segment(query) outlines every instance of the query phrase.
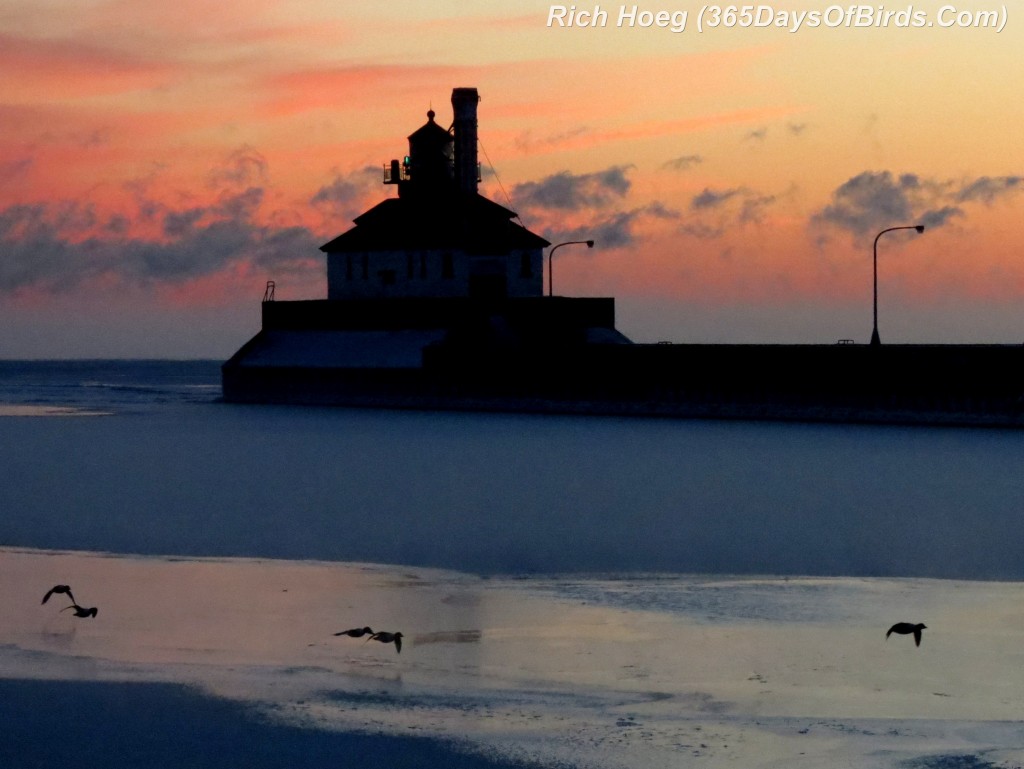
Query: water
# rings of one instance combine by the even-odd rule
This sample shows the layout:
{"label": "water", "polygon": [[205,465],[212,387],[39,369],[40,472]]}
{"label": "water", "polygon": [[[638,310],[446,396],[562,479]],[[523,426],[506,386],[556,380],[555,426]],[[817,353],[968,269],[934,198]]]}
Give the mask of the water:
{"label": "water", "polygon": [[0,544],[135,553],[363,561],[449,568],[481,574],[622,573],[720,573],[1024,579],[1024,552],[1016,546],[1024,505],[1024,434],[1016,431],[416,412],[230,405],[219,402],[218,362],[0,362],[0,403],[37,413],[68,408],[58,416],[0,418],[0,458],[8,477]]}
{"label": "water", "polygon": [[[652,769],[675,767],[1018,767],[1024,759],[1018,720],[1024,701],[1024,558],[1017,545],[1024,499],[1021,433],[1012,431],[414,412],[230,405],[219,402],[219,362],[0,362],[0,464],[4,469],[0,539],[0,680],[10,727],[0,731],[0,764],[15,766],[89,766],[336,765],[355,756],[393,767]],[[40,595],[56,582],[72,584],[78,601],[100,607],[98,617],[80,621]],[[363,623],[407,634],[403,651],[332,635]],[[53,739],[53,697],[83,722],[71,741]],[[926,621],[923,645],[883,634],[892,621]]]}
{"label": "water", "polygon": [[220,361],[168,361],[158,360],[136,361],[73,360],[63,361],[0,361],[0,404],[45,408],[58,407],[119,414],[152,412],[161,408],[209,403],[220,396]]}

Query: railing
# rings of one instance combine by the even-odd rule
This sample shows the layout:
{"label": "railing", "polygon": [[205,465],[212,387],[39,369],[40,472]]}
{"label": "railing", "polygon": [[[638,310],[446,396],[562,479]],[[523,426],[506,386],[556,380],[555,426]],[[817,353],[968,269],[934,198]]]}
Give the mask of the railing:
{"label": "railing", "polygon": [[[388,164],[384,164],[382,170],[382,179],[384,184],[397,184],[402,181],[406,181],[410,179],[409,166],[408,160],[400,163],[395,159]],[[482,164],[477,162],[475,171],[476,179],[478,183],[482,181]]]}
{"label": "railing", "polygon": [[396,160],[393,160],[383,166],[383,184],[397,184],[401,181],[405,181],[409,179],[409,175],[408,160],[402,163]]}
{"label": "railing", "polygon": [[262,301],[265,303],[268,302],[273,302],[275,299],[275,281],[269,280],[266,285],[265,290]]}

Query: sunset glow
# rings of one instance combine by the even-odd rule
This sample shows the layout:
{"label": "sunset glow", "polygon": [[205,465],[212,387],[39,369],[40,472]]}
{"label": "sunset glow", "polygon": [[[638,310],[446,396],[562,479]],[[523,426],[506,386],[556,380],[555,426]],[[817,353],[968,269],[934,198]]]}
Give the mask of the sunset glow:
{"label": "sunset glow", "polygon": [[[1024,9],[980,1],[914,3],[915,17],[900,15],[907,8],[805,1],[755,5],[751,23],[698,28],[699,4],[639,5],[636,12],[687,13],[685,29],[617,24],[620,5],[577,5],[577,11],[607,11],[605,26],[548,26],[552,4],[502,0],[374,3],[252,0],[220,6],[194,0],[146,3],[135,0],[0,0],[0,357],[226,357],[258,329],[258,305],[266,280],[276,280],[278,299],[320,298],[326,294],[324,261],[316,247],[348,229],[352,218],[395,192],[381,184],[381,165],[406,152],[406,140],[433,108],[447,127],[452,87],[478,87],[483,194],[517,211],[526,226],[552,241],[592,237],[596,248],[559,252],[556,287],[567,296],[617,296],[620,329],[636,341],[866,342],[870,331],[871,239],[885,227],[923,223],[925,234],[892,233],[879,246],[880,300],[888,342],[1019,342],[1024,336],[1024,147],[1021,143]],[[822,13],[822,24],[792,29],[797,12]]]}

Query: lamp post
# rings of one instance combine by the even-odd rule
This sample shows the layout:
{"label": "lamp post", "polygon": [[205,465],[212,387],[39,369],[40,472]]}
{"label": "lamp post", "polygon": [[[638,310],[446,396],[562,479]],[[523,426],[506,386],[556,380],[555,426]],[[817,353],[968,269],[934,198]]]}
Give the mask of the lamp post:
{"label": "lamp post", "polygon": [[913,229],[919,234],[923,233],[925,229],[925,225],[914,225],[912,226],[898,226],[885,229],[877,234],[874,240],[873,251],[873,329],[870,344],[872,346],[878,346],[881,344],[878,330],[878,287],[877,264],[877,246],[879,238],[884,234],[892,231]]}
{"label": "lamp post", "polygon": [[569,241],[558,243],[550,249],[548,257],[549,263],[549,297],[553,296],[552,267],[554,252],[562,246],[574,244],[586,244],[588,248],[592,248],[594,245],[594,240],[587,240],[585,241]]}

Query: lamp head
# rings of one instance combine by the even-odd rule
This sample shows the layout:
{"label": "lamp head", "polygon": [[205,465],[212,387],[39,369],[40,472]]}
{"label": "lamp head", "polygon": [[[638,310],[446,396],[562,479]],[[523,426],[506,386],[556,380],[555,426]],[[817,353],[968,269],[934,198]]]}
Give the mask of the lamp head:
{"label": "lamp head", "polygon": [[914,228],[918,234],[919,234],[923,233],[925,229],[925,225],[916,225]]}
{"label": "lamp head", "polygon": [[589,247],[587,248],[592,248],[594,245],[594,240],[588,240],[587,239],[586,244]]}

